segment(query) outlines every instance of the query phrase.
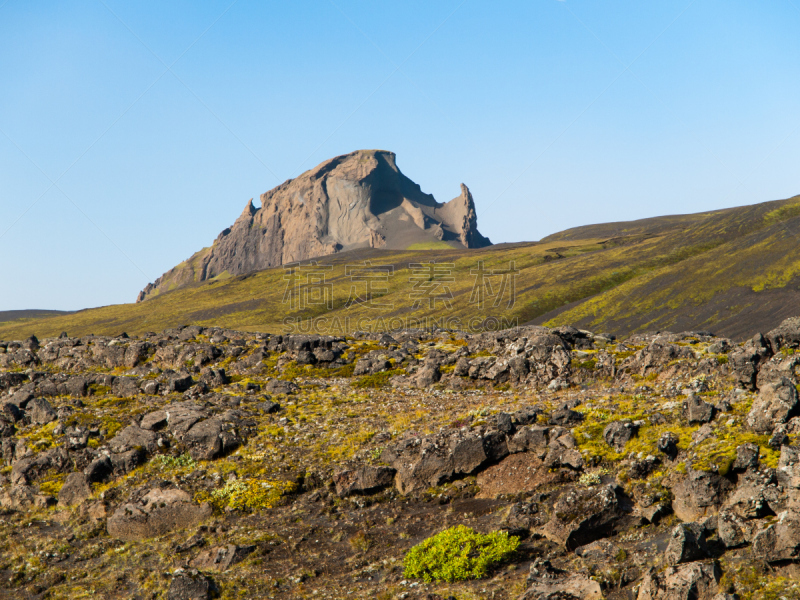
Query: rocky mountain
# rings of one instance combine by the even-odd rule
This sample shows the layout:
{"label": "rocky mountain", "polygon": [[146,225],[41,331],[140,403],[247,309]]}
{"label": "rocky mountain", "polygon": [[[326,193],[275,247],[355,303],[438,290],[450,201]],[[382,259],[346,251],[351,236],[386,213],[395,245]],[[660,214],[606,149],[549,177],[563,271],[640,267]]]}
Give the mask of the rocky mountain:
{"label": "rocky mountain", "polygon": [[488,598],[499,600],[709,600],[796,598],[800,532],[800,353],[800,318],[795,317],[743,343],[697,331],[635,335],[624,340],[571,327],[524,327],[472,335],[414,330],[360,336],[272,335],[193,325],[135,337],[84,335],[0,342],[0,598],[64,600],[91,596],[112,599],[339,598],[429,600]]}
{"label": "rocky mountain", "polygon": [[461,195],[446,203],[439,203],[399,170],[394,153],[380,150],[362,150],[333,158],[263,194],[258,208],[250,200],[234,225],[222,231],[211,247],[203,249],[147,286],[139,295],[137,302],[186,285],[222,276],[239,275],[285,264],[359,248],[405,249],[416,244],[443,242],[457,248],[480,248],[491,244],[477,229],[477,217],[472,196],[466,185],[461,184]]}

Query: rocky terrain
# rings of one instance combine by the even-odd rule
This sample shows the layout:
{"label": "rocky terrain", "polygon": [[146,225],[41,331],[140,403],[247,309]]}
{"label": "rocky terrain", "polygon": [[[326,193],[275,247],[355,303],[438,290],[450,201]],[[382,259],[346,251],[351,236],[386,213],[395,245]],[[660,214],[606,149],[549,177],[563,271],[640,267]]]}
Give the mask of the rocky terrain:
{"label": "rocky terrain", "polygon": [[398,170],[395,153],[379,150],[362,150],[333,158],[263,194],[257,209],[250,200],[232,227],[224,229],[211,247],[202,250],[149,285],[140,293],[137,301],[192,283],[209,280],[221,276],[237,275],[358,248],[405,249],[415,244],[448,243],[460,248],[476,248],[490,245],[490,241],[478,232],[475,205],[469,189],[461,183],[461,194],[449,202],[439,203]]}
{"label": "rocky terrain", "polygon": [[[800,318],[794,318],[741,344],[703,332],[641,334],[624,340],[569,327],[527,327],[470,336],[441,330],[336,337],[267,335],[193,326],[133,337],[68,337],[0,342],[0,432],[4,467],[0,476],[0,598],[195,598],[579,599],[698,600],[800,598],[797,561],[800,556],[800,415],[797,389]],[[409,551],[440,532],[456,526],[501,537],[512,550],[474,579],[414,577]]]}

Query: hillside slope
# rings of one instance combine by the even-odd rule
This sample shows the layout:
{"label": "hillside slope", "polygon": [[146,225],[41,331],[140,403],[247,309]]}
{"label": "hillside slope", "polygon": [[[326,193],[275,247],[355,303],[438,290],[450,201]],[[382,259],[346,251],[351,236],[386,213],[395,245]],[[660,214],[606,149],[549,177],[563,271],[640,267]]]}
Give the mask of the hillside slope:
{"label": "hillside slope", "polygon": [[17,321],[21,319],[26,319],[39,318],[71,314],[71,311],[65,311],[41,309],[29,309],[25,310],[16,310],[0,311],[0,322]]}
{"label": "hillside slope", "polygon": [[[579,228],[556,234],[536,243],[506,244],[477,249],[392,250],[363,248],[319,258],[318,285],[296,284],[310,273],[280,268],[193,284],[138,304],[97,308],[70,315],[0,324],[0,339],[23,339],[32,333],[48,337],[67,330],[70,335],[140,333],[185,324],[214,325],[261,332],[304,331],[339,334],[358,329],[391,329],[400,326],[440,325],[471,330],[529,323],[553,326],[568,324],[622,336],[646,330],[707,330],[739,340],[774,327],[786,317],[800,313],[800,196],[791,199],[687,216],[674,216]],[[368,261],[384,275],[372,282],[372,296],[367,299],[367,280],[352,269]],[[499,273],[489,278],[489,286],[476,286],[480,264],[484,270]],[[319,295],[317,302],[297,302],[308,292]],[[479,288],[486,292],[482,307],[477,301]],[[502,279],[513,264],[515,275]],[[316,329],[309,329],[310,318],[316,319]],[[426,288],[434,299],[419,293]],[[432,274],[430,260],[439,266]]]}
{"label": "hillside slope", "polygon": [[712,329],[734,337],[746,337],[765,327],[769,328],[800,310],[800,251],[800,196],[788,200],[771,202],[702,214],[578,228],[548,237],[545,241],[570,240],[575,243],[604,233],[658,240],[658,249],[687,258],[646,272],[622,285],[569,307],[564,307],[536,319],[554,324],[570,323],[579,326],[601,325],[613,331]]}

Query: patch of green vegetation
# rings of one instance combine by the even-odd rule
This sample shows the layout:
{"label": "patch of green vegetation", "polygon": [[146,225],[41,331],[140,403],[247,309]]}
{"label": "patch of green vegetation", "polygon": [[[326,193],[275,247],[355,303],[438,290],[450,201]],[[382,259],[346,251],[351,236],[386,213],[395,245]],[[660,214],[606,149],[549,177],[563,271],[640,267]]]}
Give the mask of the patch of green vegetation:
{"label": "patch of green vegetation", "polygon": [[735,587],[737,594],[741,600],[800,600],[800,584],[794,579],[778,576],[774,572],[765,571],[759,566],[751,564],[740,565],[736,564],[726,564],[723,560],[723,576],[720,582],[720,589]]}
{"label": "patch of green vegetation", "polygon": [[[326,453],[327,458],[333,462],[339,463],[350,459],[372,439],[375,435],[375,431],[363,428],[345,436],[335,444],[330,445]],[[352,413],[353,418],[357,418],[361,416],[359,413]]]}
{"label": "patch of green vegetation", "polygon": [[24,436],[30,448],[37,452],[46,450],[56,445],[57,441],[53,432],[58,424],[57,420],[52,422],[35,428]]}
{"label": "patch of green vegetation", "polygon": [[766,225],[770,225],[781,222],[800,215],[800,201],[796,201],[794,202],[787,203],[777,209],[776,209],[765,214],[763,220]]}
{"label": "patch of green vegetation", "polygon": [[597,359],[589,359],[582,361],[577,360],[573,359],[571,363],[572,368],[575,369],[595,370],[597,362]]}
{"label": "patch of green vegetation", "polygon": [[491,568],[507,560],[519,547],[519,537],[509,536],[507,532],[494,532],[483,535],[464,525],[459,525],[443,531],[427,539],[410,549],[404,559],[404,576],[408,578],[420,578],[426,582],[439,581],[452,582],[486,577]]}
{"label": "patch of green vegetation", "polygon": [[45,495],[57,496],[63,485],[66,478],[66,474],[62,474],[52,473],[50,477],[47,477],[39,483],[39,492]]}
{"label": "patch of green vegetation", "polygon": [[367,389],[371,388],[375,389],[388,386],[391,378],[397,375],[405,374],[405,370],[401,369],[393,369],[363,376],[357,379],[351,383],[351,386],[357,389]]}
{"label": "patch of green vegetation", "polygon": [[[609,407],[589,408],[580,405],[576,410],[584,414],[584,422],[572,429],[580,450],[591,458],[593,462],[612,463],[619,461],[627,454],[639,453],[650,454],[657,454],[657,442],[661,435],[669,431],[679,436],[679,448],[687,449],[691,441],[691,434],[699,428],[695,426],[685,426],[669,422],[659,425],[651,424],[646,414],[652,408],[647,398],[625,396],[613,399],[613,412]],[[630,440],[622,452],[618,452],[606,443],[603,437],[603,430],[609,423],[623,419],[643,422],[636,436]]]}
{"label": "patch of green vegetation", "polygon": [[178,456],[162,455],[158,455],[153,458],[153,462],[162,467],[169,469],[186,469],[193,470],[197,468],[198,464],[190,455],[184,453],[184,454]]}
{"label": "patch of green vegetation", "polygon": [[294,360],[284,366],[278,378],[283,380],[292,381],[299,378],[321,378],[344,377],[351,377],[355,367],[355,363],[349,363],[343,366],[335,368],[324,368],[311,365],[298,365]]}
{"label": "patch of green vegetation", "polygon": [[[234,510],[260,510],[269,509],[277,505],[284,495],[294,492],[298,487],[295,482],[270,480],[230,480],[223,487],[213,491],[207,499],[216,507],[220,509],[228,508]],[[198,500],[204,500],[207,498],[198,498]]]}
{"label": "patch of green vegetation", "polygon": [[759,459],[762,464],[776,469],[781,452],[769,447],[769,435],[759,435],[745,431],[740,428],[718,430],[714,437],[705,440],[692,449],[696,457],[692,462],[692,469],[706,471],[718,470],[719,474],[724,476],[728,474],[736,458],[736,449],[744,443],[753,443],[759,446]]}
{"label": "patch of green vegetation", "polygon": [[407,246],[406,250],[412,250],[416,251],[423,250],[435,250],[439,249],[444,250],[451,250],[455,248],[446,242],[442,241],[431,241],[429,242],[421,242],[412,244]]}

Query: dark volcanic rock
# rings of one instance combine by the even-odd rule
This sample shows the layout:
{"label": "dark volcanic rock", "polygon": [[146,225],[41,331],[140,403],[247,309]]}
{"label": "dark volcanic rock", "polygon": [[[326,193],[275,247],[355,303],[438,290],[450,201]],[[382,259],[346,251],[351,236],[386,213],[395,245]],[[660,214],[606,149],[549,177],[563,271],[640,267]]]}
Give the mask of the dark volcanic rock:
{"label": "dark volcanic rock", "polygon": [[706,557],[708,552],[705,541],[706,535],[706,531],[704,526],[698,523],[690,523],[686,524],[679,524],[672,530],[669,543],[664,555],[666,563],[673,566],[682,563],[691,562]]}
{"label": "dark volcanic rock", "polygon": [[552,425],[557,425],[566,427],[578,424],[584,420],[584,416],[579,412],[572,410],[566,406],[562,406],[550,415],[549,422]]}
{"label": "dark volcanic rock", "polygon": [[603,437],[607,444],[619,452],[623,451],[627,442],[635,436],[639,428],[630,421],[615,421],[605,427],[603,433]]}
{"label": "dark volcanic rock", "polygon": [[549,429],[545,427],[533,426],[524,426],[514,433],[513,437],[507,441],[507,445],[509,452],[513,453],[522,452],[532,452],[538,455],[541,459],[546,455],[549,438]]}
{"label": "dark volcanic rock", "polygon": [[135,378],[127,377],[116,377],[112,385],[112,393],[121,397],[132,397],[140,393],[139,383]]}
{"label": "dark volcanic rock", "polygon": [[678,518],[685,522],[693,522],[710,515],[716,514],[725,499],[725,495],[731,490],[732,485],[728,480],[716,473],[697,470],[688,467],[686,474],[680,477],[677,483],[672,488],[673,498],[673,509]]}
{"label": "dark volcanic rock", "polygon": [[140,447],[150,454],[157,450],[157,436],[153,432],[131,425],[120,431],[108,444],[114,452],[119,453],[128,451]]}
{"label": "dark volcanic rock", "polygon": [[27,485],[13,485],[0,491],[0,506],[7,509],[20,511],[28,509],[32,507],[39,508],[44,508],[48,506],[52,503],[52,499],[38,493],[31,487]]}
{"label": "dark volcanic rock", "polygon": [[58,495],[58,500],[59,504],[68,506],[76,504],[91,496],[91,488],[88,478],[82,473],[70,473],[67,477]]}
{"label": "dark volcanic rock", "polygon": [[683,418],[691,424],[704,423],[710,422],[714,416],[714,406],[704,401],[694,393],[691,393],[683,404]]}
{"label": "dark volcanic rock", "polygon": [[334,474],[333,478],[338,496],[345,496],[357,493],[368,493],[392,485],[396,471],[395,469],[384,467],[365,466],[355,469],[351,469],[340,471]]}
{"label": "dark volcanic rock", "polygon": [[613,485],[605,485],[593,488],[569,490],[559,497],[554,506],[552,518],[545,527],[544,532],[547,537],[566,546],[569,551],[595,540],[611,536],[625,521],[632,509],[629,502],[620,488]]}
{"label": "dark volcanic rock", "polygon": [[689,564],[669,567],[664,572],[659,572],[653,569],[646,575],[639,589],[637,600],[713,600],[718,592],[718,584],[722,574],[719,565],[715,562],[708,563],[694,562]]}
{"label": "dark volcanic rock", "polygon": [[194,569],[189,571],[185,571],[175,574],[170,584],[167,594],[167,600],[210,600],[213,596],[215,587],[210,578],[197,572],[198,570]]}
{"label": "dark volcanic rock", "polygon": [[170,379],[168,385],[169,391],[173,392],[177,392],[181,393],[187,391],[195,383],[190,375],[189,375],[175,377]]}
{"label": "dark volcanic rock", "polygon": [[265,390],[270,393],[278,395],[282,394],[287,395],[295,393],[300,388],[293,382],[276,379],[272,379],[266,383]]}
{"label": "dark volcanic rock", "polygon": [[382,459],[392,465],[397,471],[395,481],[398,491],[403,494],[438,485],[458,475],[470,474],[488,459],[483,438],[475,433],[458,431],[454,433],[426,438],[412,438],[394,445],[383,452]]}
{"label": "dark volcanic rock", "polygon": [[25,413],[33,424],[45,424],[54,421],[58,418],[56,413],[49,402],[43,398],[37,398],[26,404]]}
{"label": "dark volcanic rock", "polygon": [[739,383],[749,389],[755,389],[756,381],[759,367],[772,353],[762,335],[758,334],[748,342],[744,346],[733,351],[729,355],[729,364],[733,375]]}
{"label": "dark volcanic rock", "polygon": [[747,423],[754,431],[762,433],[769,433],[779,424],[785,423],[788,419],[798,408],[798,395],[795,386],[789,379],[783,377],[775,381],[771,382],[762,387],[747,417]]}
{"label": "dark volcanic rock", "polygon": [[777,562],[800,559],[800,516],[796,512],[786,515],[776,523],[770,525],[755,536],[752,542],[753,555],[768,562]]}
{"label": "dark volcanic rock", "polygon": [[160,535],[178,529],[184,529],[195,526],[212,514],[211,505],[193,503],[191,495],[180,489],[168,487],[156,487],[148,490],[138,490],[131,501],[120,506],[108,520],[107,527],[110,536],[125,541],[142,540]]}
{"label": "dark volcanic rock", "polygon": [[792,317],[785,320],[776,328],[770,331],[764,336],[774,353],[778,352],[783,348],[797,348],[800,344],[800,317]]}
{"label": "dark volcanic rock", "polygon": [[759,463],[759,457],[760,451],[759,446],[753,443],[746,443],[737,447],[735,460],[732,467],[735,471],[744,471],[757,468]]}
{"label": "dark volcanic rock", "polygon": [[256,549],[255,545],[242,546],[232,545],[214,547],[201,551],[199,555],[194,559],[190,563],[193,568],[205,571],[224,571],[243,560]]}
{"label": "dark volcanic rock", "polygon": [[233,451],[240,445],[241,441],[229,425],[217,418],[207,419],[194,425],[184,434],[182,441],[187,447],[191,456],[196,460],[210,460]]}
{"label": "dark volcanic rock", "polygon": [[673,459],[677,456],[678,450],[677,446],[679,439],[677,435],[671,432],[667,432],[658,439],[657,446],[658,450],[666,455],[671,459]]}
{"label": "dark volcanic rock", "polygon": [[602,589],[598,583],[586,575],[577,573],[556,572],[552,569],[538,569],[533,564],[527,583],[529,587],[517,600],[603,600]]}

